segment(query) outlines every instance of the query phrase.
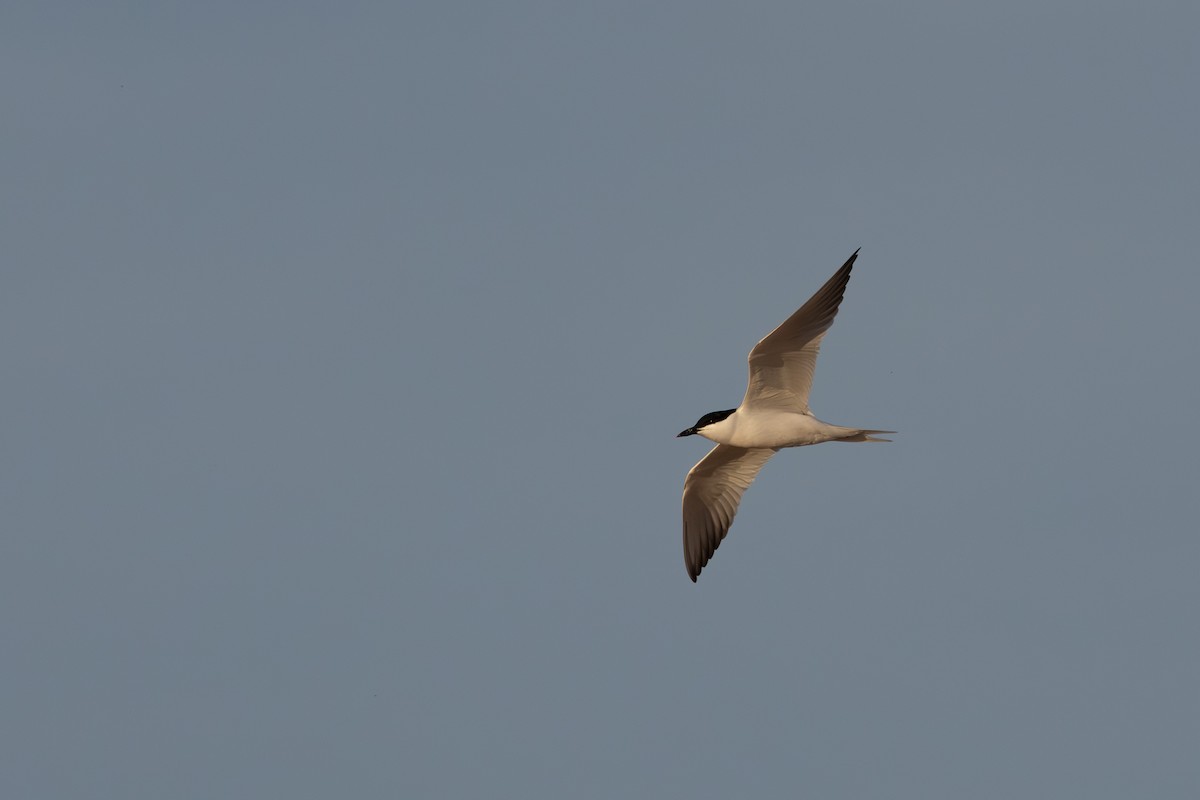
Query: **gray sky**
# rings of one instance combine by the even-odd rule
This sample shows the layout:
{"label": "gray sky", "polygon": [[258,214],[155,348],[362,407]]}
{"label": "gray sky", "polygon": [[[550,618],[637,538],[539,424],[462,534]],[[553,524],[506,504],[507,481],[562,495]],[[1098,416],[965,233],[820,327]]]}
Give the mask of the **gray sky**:
{"label": "gray sky", "polygon": [[[4,647],[0,795],[13,798],[513,797],[1194,798],[1200,795],[1200,583],[1196,223],[1200,216],[1199,11],[1194,3],[793,4],[789,3],[118,3],[28,3],[0,15],[3,440],[0,450],[0,628]],[[863,251],[818,369],[812,408],[828,422],[899,430],[893,445],[811,447],[780,453],[750,491],[730,536],[695,586],[683,570],[679,522],[682,479],[708,443],[672,438],[703,413],[739,402],[749,347],[810,295],[857,246]]]}

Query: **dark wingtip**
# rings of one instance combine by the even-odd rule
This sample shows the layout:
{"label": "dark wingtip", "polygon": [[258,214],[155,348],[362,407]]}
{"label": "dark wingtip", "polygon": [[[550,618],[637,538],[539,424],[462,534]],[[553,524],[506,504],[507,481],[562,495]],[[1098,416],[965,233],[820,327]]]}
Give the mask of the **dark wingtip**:
{"label": "dark wingtip", "polygon": [[840,274],[844,272],[848,275],[858,256],[861,249],[861,247],[853,252],[846,260],[835,275],[835,279]]}

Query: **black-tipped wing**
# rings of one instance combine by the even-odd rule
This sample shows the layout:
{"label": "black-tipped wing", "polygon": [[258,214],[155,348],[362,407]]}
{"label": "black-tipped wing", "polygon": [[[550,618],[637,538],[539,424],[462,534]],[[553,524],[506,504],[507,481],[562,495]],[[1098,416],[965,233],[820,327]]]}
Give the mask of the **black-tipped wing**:
{"label": "black-tipped wing", "polygon": [[755,346],[749,355],[749,382],[742,406],[749,407],[773,407],[808,412],[808,401],[821,340],[834,321],[844,294],[852,268],[858,254],[857,249],[835,274],[799,309]]}
{"label": "black-tipped wing", "polygon": [[763,466],[777,450],[772,448],[750,449],[718,445],[690,470],[685,481],[682,504],[684,557],[688,573],[693,582],[710,559],[727,533],[736,513],[742,496]]}

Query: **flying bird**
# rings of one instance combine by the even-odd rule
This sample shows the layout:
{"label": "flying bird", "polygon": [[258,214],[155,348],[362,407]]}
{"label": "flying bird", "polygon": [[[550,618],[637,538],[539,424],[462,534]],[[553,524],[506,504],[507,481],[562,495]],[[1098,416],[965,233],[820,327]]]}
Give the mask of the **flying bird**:
{"label": "flying bird", "polygon": [[753,347],[749,355],[749,380],[744,398],[737,408],[704,414],[695,424],[679,433],[676,438],[697,434],[718,444],[687,473],[682,501],[684,561],[689,576],[694,583],[730,529],[742,496],[763,466],[780,449],[828,442],[889,442],[873,435],[892,431],[837,426],[820,421],[810,412],[808,400],[821,341],[835,319],[857,255],[858,249],[804,305]]}

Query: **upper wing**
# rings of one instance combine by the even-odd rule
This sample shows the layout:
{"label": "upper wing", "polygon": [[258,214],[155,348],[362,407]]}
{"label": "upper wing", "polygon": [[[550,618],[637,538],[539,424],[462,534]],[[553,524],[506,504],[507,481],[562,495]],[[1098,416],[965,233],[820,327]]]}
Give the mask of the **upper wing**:
{"label": "upper wing", "polygon": [[834,321],[858,253],[857,249],[835,274],[799,309],[755,346],[749,354],[749,382],[742,406],[775,406],[808,413],[808,400],[821,340]]}
{"label": "upper wing", "polygon": [[718,445],[690,470],[685,481],[682,504],[684,557],[688,573],[693,582],[719,546],[732,523],[742,496],[764,464],[778,450],[772,448],[750,449]]}

